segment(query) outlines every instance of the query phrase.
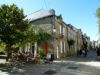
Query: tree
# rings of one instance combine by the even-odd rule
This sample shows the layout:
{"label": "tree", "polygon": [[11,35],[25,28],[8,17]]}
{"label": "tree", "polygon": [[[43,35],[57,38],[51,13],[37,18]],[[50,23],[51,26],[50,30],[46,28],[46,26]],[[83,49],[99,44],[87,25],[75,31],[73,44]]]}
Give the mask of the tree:
{"label": "tree", "polygon": [[30,41],[29,38],[28,34],[29,36],[31,33],[30,26],[31,26],[28,21],[29,20],[25,20],[25,15],[23,13],[23,9],[18,8],[15,4],[10,5],[6,5],[4,4],[0,6],[0,43],[4,43],[5,45],[5,49],[7,53],[7,62],[10,57],[12,49],[13,51],[14,49],[14,48],[18,47],[23,44],[29,41]]}
{"label": "tree", "polygon": [[96,16],[98,19],[98,28],[100,34],[100,8],[97,8],[96,12]]}
{"label": "tree", "polygon": [[[72,39],[68,39],[67,41],[68,43],[69,49],[70,51],[71,49],[74,45],[75,41]],[[69,55],[72,53],[69,51]]]}
{"label": "tree", "polygon": [[73,39],[69,39],[71,40],[68,40],[69,50],[71,47],[72,46],[73,46],[75,42]]}
{"label": "tree", "polygon": [[[38,45],[43,45],[45,42],[46,41],[52,36],[48,33],[42,28],[38,26],[34,25],[32,26],[34,27],[32,27],[35,35],[33,39],[34,44],[35,48],[34,50],[35,50],[34,54],[35,58],[37,56],[37,52],[38,48],[37,49]],[[43,49],[42,48],[42,50],[43,50]]]}
{"label": "tree", "polygon": [[82,49],[85,49],[83,48],[87,49],[88,45],[87,40],[86,42],[87,37],[83,35],[82,34],[83,46],[82,44]]}

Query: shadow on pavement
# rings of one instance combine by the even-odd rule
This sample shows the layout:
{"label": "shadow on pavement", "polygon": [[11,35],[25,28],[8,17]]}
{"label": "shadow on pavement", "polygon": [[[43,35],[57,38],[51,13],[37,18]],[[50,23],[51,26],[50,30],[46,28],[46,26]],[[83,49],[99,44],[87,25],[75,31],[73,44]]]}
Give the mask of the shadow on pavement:
{"label": "shadow on pavement", "polygon": [[[3,62],[1,65],[0,63],[0,75],[4,75],[2,74],[7,75],[29,75],[27,74],[28,72],[27,73],[28,68],[25,68],[25,64],[24,66],[20,65],[22,66],[12,66],[7,63],[4,64]],[[31,75],[31,74],[30,73],[30,75]]]}
{"label": "shadow on pavement", "polygon": [[[87,56],[88,57],[71,57],[67,58],[64,60],[62,61],[61,59],[61,63],[57,63],[55,62],[51,64],[29,64],[29,63],[19,66],[14,67],[16,66],[9,66],[9,64],[0,64],[0,75],[4,75],[2,74],[7,75],[45,75],[43,74],[48,75],[52,74],[51,75],[55,74],[60,73],[61,69],[62,67],[62,72],[61,73],[63,72],[64,74],[66,71],[70,71],[68,72],[72,71],[70,72],[74,74],[72,75],[81,75],[82,72],[85,72],[82,74],[86,75],[88,74],[86,74],[88,69],[90,74],[88,75],[94,75],[92,74],[94,70],[99,73],[100,67],[100,62],[98,62],[98,64],[93,62],[96,62],[96,52],[94,51],[90,51]],[[98,66],[99,64],[99,68],[94,67],[96,66],[98,67]],[[64,67],[65,70],[63,70]],[[98,75],[99,75],[99,74],[95,74]],[[60,75],[62,74],[58,74]]]}

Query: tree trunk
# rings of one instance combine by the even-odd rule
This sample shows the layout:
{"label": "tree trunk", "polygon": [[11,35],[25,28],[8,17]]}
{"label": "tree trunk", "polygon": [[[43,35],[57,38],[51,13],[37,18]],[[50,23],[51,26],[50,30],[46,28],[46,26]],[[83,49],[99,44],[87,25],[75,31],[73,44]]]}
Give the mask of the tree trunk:
{"label": "tree trunk", "polygon": [[10,54],[8,50],[7,52],[7,56],[6,60],[8,63],[10,56]]}
{"label": "tree trunk", "polygon": [[7,63],[11,57],[11,48],[10,47],[6,47],[7,56],[6,59]]}

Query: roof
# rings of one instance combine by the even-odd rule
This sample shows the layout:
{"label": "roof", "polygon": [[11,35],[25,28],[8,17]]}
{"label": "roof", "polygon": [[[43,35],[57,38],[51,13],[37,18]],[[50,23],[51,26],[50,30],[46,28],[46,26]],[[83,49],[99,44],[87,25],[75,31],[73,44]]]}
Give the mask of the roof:
{"label": "roof", "polygon": [[30,21],[38,20],[38,19],[42,18],[56,14],[54,13],[56,12],[52,9],[48,11],[43,9],[41,9],[33,13],[28,15],[25,19],[28,19]]}

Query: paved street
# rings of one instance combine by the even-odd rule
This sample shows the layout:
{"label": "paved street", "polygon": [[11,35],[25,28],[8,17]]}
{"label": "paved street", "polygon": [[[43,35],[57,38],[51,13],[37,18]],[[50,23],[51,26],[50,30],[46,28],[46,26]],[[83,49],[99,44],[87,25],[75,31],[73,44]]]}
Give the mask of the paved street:
{"label": "paved street", "polygon": [[89,52],[87,57],[70,57],[63,60],[55,60],[54,63],[50,64],[27,64],[22,66],[18,68],[14,67],[12,68],[8,68],[4,66],[1,66],[0,64],[0,75],[100,75],[100,62],[96,61],[96,53],[93,51],[91,51]]}

